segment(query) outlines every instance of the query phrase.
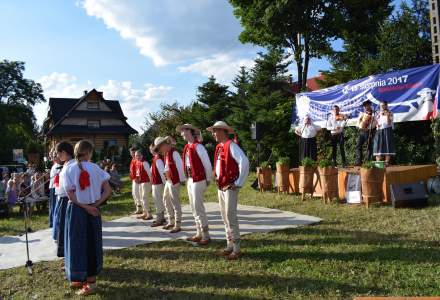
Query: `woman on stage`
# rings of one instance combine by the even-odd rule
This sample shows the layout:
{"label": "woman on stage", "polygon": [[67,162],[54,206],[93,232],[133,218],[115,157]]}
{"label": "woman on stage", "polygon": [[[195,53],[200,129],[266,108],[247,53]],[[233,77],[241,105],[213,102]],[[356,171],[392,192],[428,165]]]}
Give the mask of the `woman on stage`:
{"label": "woman on stage", "polygon": [[305,157],[309,157],[316,161],[317,159],[317,148],[316,137],[317,133],[321,130],[320,126],[315,125],[309,116],[306,116],[302,125],[295,127],[295,133],[301,137],[300,146],[300,161],[302,161]]}
{"label": "woman on stage", "polygon": [[381,102],[379,115],[377,118],[377,129],[374,140],[374,149],[373,153],[377,161],[381,161],[385,156],[385,165],[388,166],[390,161],[391,156],[395,156],[395,147],[393,135],[393,114],[388,108],[387,102]]}

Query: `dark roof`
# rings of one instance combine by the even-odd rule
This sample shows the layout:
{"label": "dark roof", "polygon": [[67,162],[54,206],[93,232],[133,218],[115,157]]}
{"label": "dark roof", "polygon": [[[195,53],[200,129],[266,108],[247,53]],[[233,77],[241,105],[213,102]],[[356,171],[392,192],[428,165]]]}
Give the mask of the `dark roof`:
{"label": "dark roof", "polygon": [[[94,89],[79,98],[49,98],[49,112],[46,120],[51,119],[54,126],[48,129],[46,121],[43,125],[43,134],[48,135],[55,133],[67,132],[71,126],[61,125],[61,122],[67,117],[75,117],[73,116],[87,117],[91,116],[96,117],[106,117],[119,119],[123,121],[124,125],[120,126],[110,126],[97,128],[93,130],[97,130],[96,132],[106,133],[113,129],[115,133],[126,133],[133,134],[138,132],[126,123],[126,118],[121,108],[119,101],[115,100],[107,100],[102,97],[102,92],[99,92]],[[102,99],[101,101],[111,109],[111,111],[78,111],[74,110],[76,106],[80,104],[90,93],[98,93]],[[81,130],[85,130],[89,132],[93,129],[86,126],[72,126],[76,128],[83,127]]]}
{"label": "dark roof", "polygon": [[126,123],[122,126],[102,126],[98,128],[94,128],[86,126],[68,125],[58,126],[52,129],[50,133],[52,134],[71,133],[81,134],[88,133],[109,133],[130,134],[134,134],[138,132]]}

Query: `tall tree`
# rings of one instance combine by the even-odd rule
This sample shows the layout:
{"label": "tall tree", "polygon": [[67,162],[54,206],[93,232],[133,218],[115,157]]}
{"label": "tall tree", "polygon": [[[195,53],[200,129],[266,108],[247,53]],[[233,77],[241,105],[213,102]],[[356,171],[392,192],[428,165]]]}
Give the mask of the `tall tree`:
{"label": "tall tree", "polygon": [[23,73],[25,69],[24,62],[4,60],[0,62],[0,102],[8,104],[20,104],[32,106],[40,102],[45,102],[41,85],[29,79],[23,78]]}
{"label": "tall tree", "polygon": [[361,35],[370,33],[374,30],[377,18],[391,11],[390,0],[361,1],[355,0],[315,0],[311,1],[293,0],[262,0],[258,1],[244,0],[229,0],[234,8],[234,13],[240,21],[243,29],[239,39],[243,42],[248,42],[265,47],[272,46],[280,46],[289,50],[295,60],[298,77],[298,83],[301,89],[305,90],[307,80],[310,58],[320,58],[325,55],[332,53],[330,42],[338,38],[343,38],[345,32],[356,32]]}

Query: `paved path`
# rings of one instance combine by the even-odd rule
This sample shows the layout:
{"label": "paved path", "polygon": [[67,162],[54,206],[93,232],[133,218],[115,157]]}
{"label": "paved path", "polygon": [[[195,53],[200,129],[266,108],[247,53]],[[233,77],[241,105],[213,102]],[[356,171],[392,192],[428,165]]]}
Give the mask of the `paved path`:
{"label": "paved path", "polygon": [[[159,228],[150,228],[151,221],[142,221],[129,216],[103,223],[104,250],[119,249],[137,245],[177,239],[183,239],[194,234],[194,222],[189,205],[184,205],[183,209],[182,232],[175,234],[171,234]],[[260,207],[239,205],[238,215],[241,233],[243,235],[258,232],[267,232],[313,224],[322,221],[319,218],[290,212]],[[0,237],[0,269],[6,269],[25,265],[26,260],[25,235],[22,236],[10,236]],[[46,229],[29,234],[30,255],[32,262],[56,260],[55,245],[51,237],[51,229]],[[217,203],[213,202],[205,203],[210,226],[210,231],[212,239],[225,239],[225,231]]]}

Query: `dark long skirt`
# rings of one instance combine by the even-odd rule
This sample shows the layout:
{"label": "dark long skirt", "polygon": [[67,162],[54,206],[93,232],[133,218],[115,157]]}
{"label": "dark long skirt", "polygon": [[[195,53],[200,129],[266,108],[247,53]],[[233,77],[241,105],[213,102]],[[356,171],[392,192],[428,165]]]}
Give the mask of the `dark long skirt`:
{"label": "dark long skirt", "polygon": [[300,147],[300,161],[304,159],[306,157],[308,157],[316,161],[317,159],[317,147],[316,138],[302,138],[301,136]]}
{"label": "dark long skirt", "polygon": [[89,214],[82,208],[70,202],[67,204],[65,235],[65,249],[66,253],[65,264],[66,276],[69,281],[86,281],[87,277],[97,276],[101,272],[103,264],[102,231],[102,227],[101,216],[95,217]]}
{"label": "dark long skirt", "polygon": [[381,129],[377,130],[374,139],[373,155],[378,156],[382,156],[389,155],[391,156],[396,154],[392,127],[387,127],[389,128]]}
{"label": "dark long skirt", "polygon": [[59,208],[61,201],[59,201],[59,197],[55,194],[55,202],[53,215],[53,219],[52,236],[54,241],[58,240],[57,239],[59,226],[57,225],[58,221],[57,222],[58,218]]}
{"label": "dark long skirt", "polygon": [[55,190],[54,188],[50,188],[49,191],[49,227],[52,228],[53,228],[54,212],[56,204],[56,199]]}
{"label": "dark long skirt", "polygon": [[56,233],[57,251],[57,256],[60,257],[64,257],[64,244],[65,222],[65,218],[67,205],[68,201],[68,197],[61,197],[58,201],[57,214],[56,225],[57,229],[56,227],[57,235]]}

